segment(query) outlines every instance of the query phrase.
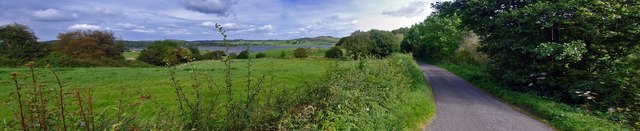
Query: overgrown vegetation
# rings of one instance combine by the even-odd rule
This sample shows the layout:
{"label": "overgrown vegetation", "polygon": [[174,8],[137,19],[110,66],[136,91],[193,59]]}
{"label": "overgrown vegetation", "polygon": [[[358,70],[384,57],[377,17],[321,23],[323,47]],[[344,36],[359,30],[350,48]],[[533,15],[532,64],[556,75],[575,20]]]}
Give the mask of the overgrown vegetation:
{"label": "overgrown vegetation", "polygon": [[403,34],[395,34],[391,32],[387,31],[377,30],[372,30],[365,32],[359,30],[354,32],[350,36],[344,37],[335,45],[339,46],[347,50],[347,54],[350,58],[357,59],[371,57],[383,58],[395,52],[400,52],[400,43],[404,37]]}
{"label": "overgrown vegetation", "polygon": [[167,64],[172,65],[189,62],[189,61],[193,61],[193,55],[190,50],[185,47],[179,43],[174,41],[155,41],[146,49],[141,52],[137,59],[138,60],[154,65],[158,66],[162,66]]}
{"label": "overgrown vegetation", "polygon": [[[557,119],[556,110],[533,109],[561,129],[578,130],[601,124],[596,121],[577,121],[584,115],[596,116],[600,119],[640,129],[640,69],[638,65],[640,48],[637,43],[640,33],[636,31],[640,22],[638,3],[634,1],[525,1],[457,0],[448,2],[440,2],[434,6],[438,11],[421,23],[416,25],[406,34],[402,47],[404,51],[413,53],[417,57],[431,61],[438,61],[465,66],[476,66],[490,73],[493,81],[511,90],[529,93],[572,106],[561,110],[581,115],[570,115],[563,119]],[[530,98],[525,93],[523,97],[505,97],[505,99],[520,99],[511,101],[527,108],[542,108],[541,105],[526,102],[532,101],[539,102],[541,100]],[[475,34],[480,39],[473,40]]]}
{"label": "overgrown vegetation", "polygon": [[[161,43],[158,47],[166,47],[169,55],[157,54],[163,57],[169,75],[162,75],[157,68],[132,69],[128,68],[113,68],[111,72],[105,72],[96,76],[109,78],[94,78],[96,71],[104,71],[109,68],[62,68],[62,70],[71,70],[78,74],[71,73],[65,75],[77,75],[71,78],[56,72],[49,66],[52,77],[40,77],[37,66],[30,64],[26,73],[12,73],[16,93],[5,104],[13,109],[14,117],[5,121],[2,126],[7,129],[40,130],[205,130],[305,130],[371,129],[412,130],[418,129],[435,114],[435,107],[430,89],[426,84],[424,77],[410,55],[391,55],[385,59],[361,59],[357,61],[349,61],[293,59],[284,59],[277,63],[272,59],[261,59],[255,60],[249,57],[245,60],[232,60],[233,53],[222,57],[222,61],[205,61],[194,63],[189,59],[185,59],[188,64],[181,64],[173,58],[181,58],[181,52],[191,52],[184,48],[175,48],[176,43]],[[66,81],[83,80],[103,87],[99,88],[73,88],[75,84]],[[146,92],[139,87],[154,87],[150,90],[159,94]],[[136,70],[132,72],[127,72],[118,77],[117,73],[125,70]],[[301,49],[307,52],[318,52],[317,49]],[[297,62],[306,62],[296,67],[291,67]],[[219,31],[226,38],[224,31],[217,25]],[[330,67],[326,62],[336,63]],[[26,78],[32,78],[33,82],[28,82]],[[138,59],[143,60],[143,52]],[[120,91],[112,91],[117,87]],[[151,71],[145,73],[139,70]],[[164,80],[157,77],[169,78]],[[25,84],[30,87],[22,88]],[[315,78],[307,80],[301,78]],[[1,79],[0,83],[7,83]]]}

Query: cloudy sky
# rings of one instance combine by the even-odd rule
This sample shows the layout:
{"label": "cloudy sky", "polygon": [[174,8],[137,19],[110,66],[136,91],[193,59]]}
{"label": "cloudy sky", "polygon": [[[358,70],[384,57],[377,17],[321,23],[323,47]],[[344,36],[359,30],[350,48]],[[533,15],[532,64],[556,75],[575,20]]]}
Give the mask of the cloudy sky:
{"label": "cloudy sky", "polygon": [[41,40],[55,40],[58,33],[76,30],[111,30],[118,36],[127,40],[148,40],[169,39],[200,40],[221,39],[212,29],[215,23],[220,23],[228,32],[230,39],[287,39],[305,37],[311,37],[325,35],[339,37],[345,36],[356,30],[382,29],[387,30],[410,26],[421,21],[432,12],[430,4],[439,0],[278,0],[0,0],[0,24],[6,24],[15,22],[29,26]]}

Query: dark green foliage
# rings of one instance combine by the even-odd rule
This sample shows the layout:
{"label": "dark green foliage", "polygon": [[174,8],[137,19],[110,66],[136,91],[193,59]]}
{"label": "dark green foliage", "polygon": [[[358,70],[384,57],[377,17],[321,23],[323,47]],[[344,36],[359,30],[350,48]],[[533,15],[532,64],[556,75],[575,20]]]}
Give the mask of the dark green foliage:
{"label": "dark green foliage", "polygon": [[236,59],[238,56],[239,55],[234,52],[231,52],[228,57],[231,59]]}
{"label": "dark green foliage", "polygon": [[447,16],[435,14],[430,16],[424,21],[420,23],[413,26],[412,27],[409,32],[407,32],[403,41],[402,42],[402,50],[405,52],[409,52],[413,53],[415,57],[423,59],[444,59],[453,55],[460,44],[464,34],[460,27],[460,19],[456,16]]}
{"label": "dark green foliage", "polygon": [[256,58],[265,58],[266,56],[266,54],[262,52],[258,53],[257,53],[255,57]]}
{"label": "dark green foliage", "polygon": [[250,56],[250,51],[249,50],[245,50],[241,52],[240,52],[236,58],[239,59],[248,59]]}
{"label": "dark green foliage", "polygon": [[399,34],[394,34],[388,31],[376,30],[371,30],[367,32],[359,31],[353,32],[350,36],[342,38],[335,46],[340,46],[347,50],[347,55],[355,59],[363,58],[371,56],[376,57],[382,58],[388,56],[392,53],[400,51],[400,43],[403,39],[403,35]]}
{"label": "dark green foliage", "polygon": [[332,48],[328,50],[325,54],[325,57],[328,58],[343,58],[344,54],[344,53],[340,47],[332,47]]}
{"label": "dark green foliage", "polygon": [[158,66],[169,65],[173,65],[181,63],[185,63],[193,60],[191,52],[186,48],[179,43],[175,41],[155,41],[146,49],[142,51],[137,59],[138,60],[154,65]]}
{"label": "dark green foliage", "polygon": [[307,50],[306,48],[298,48],[294,50],[294,58],[306,58],[308,57]]}
{"label": "dark green foliage", "polygon": [[21,65],[29,61],[33,61],[38,59],[47,55],[48,50],[44,46],[44,45],[37,42],[37,38],[29,27],[15,23],[13,24],[4,25],[0,27],[0,64],[12,66]]}
{"label": "dark green foliage", "polygon": [[366,57],[370,55],[371,55],[371,51],[373,50],[374,42],[371,38],[371,36],[369,32],[358,31],[354,31],[349,37],[345,37],[341,46],[347,50],[347,55],[356,59]]}
{"label": "dark green foliage", "polygon": [[395,52],[399,52],[400,50],[400,44],[401,40],[398,39],[397,36],[392,33],[387,31],[375,30],[371,30],[369,31],[370,37],[370,39],[372,39],[374,43],[373,49],[371,53],[375,56],[378,57],[386,57],[390,55]]}
{"label": "dark green foliage", "polygon": [[400,34],[404,35],[410,31],[411,29],[412,28],[403,27],[401,28],[400,28],[390,31],[394,34]]}
{"label": "dark green foliage", "polygon": [[[586,1],[576,0],[554,1],[510,1],[479,0],[475,1],[459,0],[452,2],[443,2],[435,6],[441,14],[452,15],[460,15],[462,26],[474,31],[483,39],[481,43],[481,50],[489,56],[495,69],[494,73],[510,87],[519,90],[532,90],[543,96],[575,105],[582,105],[585,109],[594,113],[601,112],[613,120],[640,128],[640,114],[632,112],[640,112],[640,87],[638,83],[640,66],[636,63],[640,49],[640,31],[638,31],[640,24],[640,7],[636,1]],[[589,97],[583,93],[588,91],[597,93],[597,97]]]}
{"label": "dark green foliage", "polygon": [[206,60],[220,60],[224,57],[222,56],[226,56],[225,52],[221,50],[216,50],[214,51],[208,52],[202,55],[202,58]]}
{"label": "dark green foliage", "polygon": [[193,59],[196,60],[202,60],[204,59],[203,56],[198,48],[199,47],[193,46],[187,46],[187,48],[192,54]]}
{"label": "dark green foliage", "polygon": [[284,52],[283,50],[280,54],[280,58],[285,58],[286,56],[285,50]]}

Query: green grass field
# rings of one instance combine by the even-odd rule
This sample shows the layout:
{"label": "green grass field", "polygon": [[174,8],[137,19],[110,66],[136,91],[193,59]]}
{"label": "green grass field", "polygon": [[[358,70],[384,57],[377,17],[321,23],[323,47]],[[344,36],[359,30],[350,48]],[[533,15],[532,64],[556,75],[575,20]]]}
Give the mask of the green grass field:
{"label": "green grass field", "polygon": [[[96,68],[56,68],[65,84],[65,88],[69,91],[73,87],[93,87],[95,100],[94,107],[96,111],[109,110],[116,104],[120,94],[119,86],[126,86],[125,96],[129,103],[133,103],[140,102],[140,96],[145,95],[150,95],[153,101],[157,102],[162,106],[175,109],[176,101],[176,96],[169,77],[167,68],[158,67],[156,68],[121,68],[100,67]],[[344,61],[326,60],[284,59],[254,59],[252,69],[252,78],[256,79],[267,72],[273,67],[276,75],[275,82],[279,85],[286,84],[286,88],[297,88],[303,85],[304,81],[314,80],[323,76],[330,65],[343,62]],[[219,61],[200,61],[190,65],[182,65],[177,67],[177,78],[185,87],[189,87],[192,80],[190,78],[192,69],[208,73],[210,77],[222,83],[224,75],[224,64]],[[0,100],[5,101],[10,99],[10,94],[16,90],[8,74],[12,72],[16,72],[21,76],[26,76],[19,81],[26,82],[27,68],[1,68],[0,73],[7,75],[0,78]],[[234,81],[234,94],[239,94],[243,90],[245,86],[247,70],[246,65],[247,60],[233,60],[232,66],[232,74]],[[145,116],[153,115],[159,105],[148,102],[141,104],[139,109],[140,115]],[[36,72],[42,76],[48,85],[48,89],[52,89],[56,88],[52,75],[47,70],[41,69]],[[4,108],[0,108],[0,118],[7,119],[12,119],[12,112],[6,103]]]}
{"label": "green grass field", "polygon": [[126,60],[136,60],[140,54],[140,52],[138,51],[134,52],[124,52],[123,55]]}

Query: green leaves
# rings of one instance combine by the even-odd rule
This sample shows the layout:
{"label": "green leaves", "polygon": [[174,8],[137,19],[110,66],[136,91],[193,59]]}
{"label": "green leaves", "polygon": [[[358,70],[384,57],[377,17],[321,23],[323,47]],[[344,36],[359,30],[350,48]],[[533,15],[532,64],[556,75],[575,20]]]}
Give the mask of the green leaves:
{"label": "green leaves", "polygon": [[547,43],[543,43],[539,45],[534,49],[537,54],[538,58],[542,58],[551,57],[555,60],[560,61],[565,61],[573,63],[580,61],[583,57],[583,54],[587,51],[585,43],[581,41],[572,41],[574,42],[560,44],[558,43],[551,42]]}

